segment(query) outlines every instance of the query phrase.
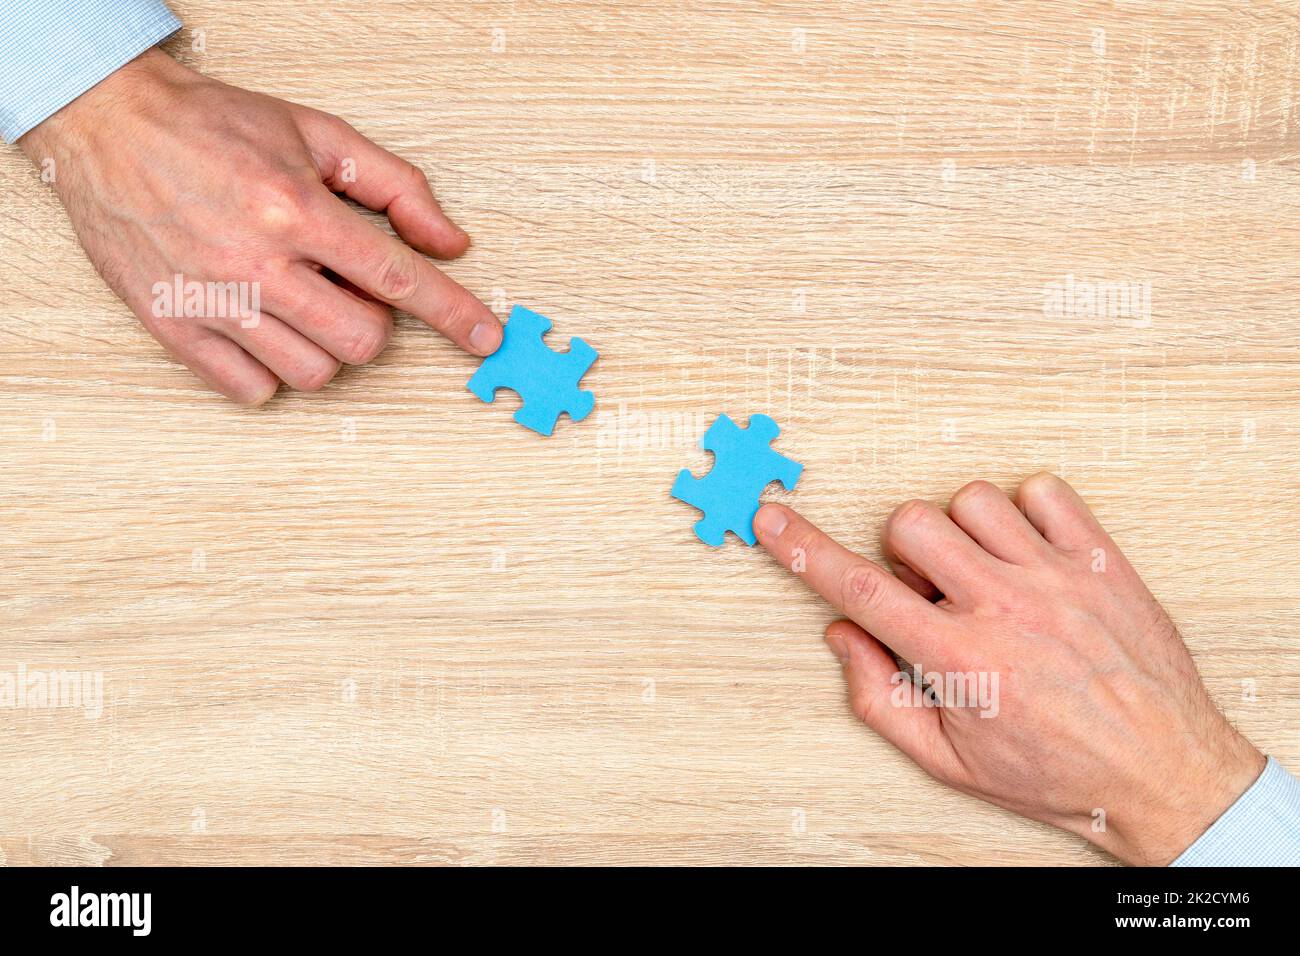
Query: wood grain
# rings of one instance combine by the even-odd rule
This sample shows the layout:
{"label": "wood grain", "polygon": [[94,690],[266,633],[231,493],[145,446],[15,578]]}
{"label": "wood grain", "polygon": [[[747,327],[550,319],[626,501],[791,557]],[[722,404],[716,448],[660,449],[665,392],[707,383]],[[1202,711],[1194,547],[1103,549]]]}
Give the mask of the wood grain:
{"label": "wood grain", "polygon": [[[1300,643],[1293,566],[1300,537],[1297,276],[1297,6],[1293,3],[1072,4],[932,3],[244,2],[177,2],[186,29],[167,49],[217,78],[330,110],[423,167],[476,246],[448,272],[499,310],[521,301],[599,348],[594,418],[538,440],[464,390],[474,362],[408,319],[383,357],[314,395],[285,394],[261,410],[241,410],[208,393],[159,349],[85,262],[59,205],[15,148],[1,158],[0,490],[7,541],[0,553],[0,667],[102,673],[104,711],[1,708],[0,858],[12,863],[1105,863],[1078,840],[944,790],[853,720],[820,633],[831,612],[755,548],[704,549],[692,536],[693,513],[666,494],[679,467],[708,468],[694,441],[714,414],[772,413],[785,429],[778,447],[807,465],[795,500],[815,521],[875,557],[881,519],[906,497],[945,497],[978,476],[1010,488],[1031,471],[1054,469],[1079,487],[1177,620],[1216,699],[1259,747],[1300,767]],[[1149,288],[1150,316],[1049,305],[1069,279]]]}

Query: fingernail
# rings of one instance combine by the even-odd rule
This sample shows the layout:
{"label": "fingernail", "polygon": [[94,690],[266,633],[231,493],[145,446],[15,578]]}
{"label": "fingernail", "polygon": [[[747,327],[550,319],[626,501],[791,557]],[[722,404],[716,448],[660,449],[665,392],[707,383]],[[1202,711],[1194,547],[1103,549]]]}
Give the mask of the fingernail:
{"label": "fingernail", "polygon": [[755,518],[754,524],[756,531],[768,537],[777,538],[788,524],[788,518],[780,508],[766,504],[758,512]]}
{"label": "fingernail", "polygon": [[488,355],[495,351],[501,342],[501,327],[484,322],[479,322],[472,330],[469,336],[469,343],[476,352],[483,355]]}
{"label": "fingernail", "polygon": [[832,630],[825,633],[825,640],[827,644],[836,657],[842,664],[847,663],[849,655],[848,645],[846,639],[839,633]]}

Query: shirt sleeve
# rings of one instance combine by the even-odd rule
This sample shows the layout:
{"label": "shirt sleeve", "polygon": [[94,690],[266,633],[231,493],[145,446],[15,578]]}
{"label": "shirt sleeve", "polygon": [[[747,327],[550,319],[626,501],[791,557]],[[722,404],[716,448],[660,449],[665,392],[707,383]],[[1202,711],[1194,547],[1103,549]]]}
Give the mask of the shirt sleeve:
{"label": "shirt sleeve", "polygon": [[1222,815],[1209,829],[1173,862],[1173,866],[1300,866],[1300,782],[1270,757],[1261,775]]}
{"label": "shirt sleeve", "polygon": [[147,49],[173,34],[182,24],[161,0],[3,0],[0,4],[0,134],[9,144]]}

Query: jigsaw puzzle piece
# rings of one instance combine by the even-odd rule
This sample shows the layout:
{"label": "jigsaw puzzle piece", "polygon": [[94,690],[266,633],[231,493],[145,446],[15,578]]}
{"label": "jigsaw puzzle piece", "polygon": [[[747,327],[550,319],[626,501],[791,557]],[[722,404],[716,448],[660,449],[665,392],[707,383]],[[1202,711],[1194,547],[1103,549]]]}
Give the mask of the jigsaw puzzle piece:
{"label": "jigsaw puzzle piece", "polygon": [[695,526],[696,535],[707,544],[716,547],[722,545],[727,531],[731,531],[752,547],[756,542],[752,529],[753,519],[759,507],[759,497],[768,484],[777,480],[788,490],[793,490],[802,471],[802,465],[772,450],[770,444],[781,432],[776,422],[767,415],[751,415],[746,429],[740,429],[727,415],[720,415],[710,427],[701,442],[703,447],[714,454],[715,462],[709,473],[702,478],[694,477],[687,468],[679,473],[672,489],[672,495],[704,512],[704,517]]}
{"label": "jigsaw puzzle piece", "polygon": [[699,539],[712,547],[720,547],[724,544],[726,533],[729,529],[724,521],[705,518],[697,522],[693,529]]}
{"label": "jigsaw puzzle piece", "polygon": [[671,491],[672,496],[706,513],[706,517],[699,520],[694,527],[697,536],[708,545],[719,548],[724,542],[727,525],[720,519],[712,519],[707,515],[714,511],[714,501],[704,486],[705,479],[697,478],[687,469],[682,469],[675,481]]}
{"label": "jigsaw puzzle piece", "polygon": [[598,357],[597,351],[580,338],[575,337],[570,339],[568,352],[556,355],[566,368],[566,376],[576,384],[592,366]]}
{"label": "jigsaw puzzle piece", "polygon": [[534,396],[530,398],[518,409],[513,417],[516,422],[545,436],[551,436],[560,414],[568,414],[572,421],[580,421],[590,413],[594,406],[594,395],[588,391],[576,391],[574,395],[562,403],[557,403]]}
{"label": "jigsaw puzzle piece", "polygon": [[538,378],[537,371],[529,361],[531,343],[541,344],[542,336],[553,327],[551,321],[544,316],[516,305],[503,329],[503,340],[496,352],[485,358],[468,383],[469,390],[486,403],[493,403],[497,389],[507,387],[522,395],[524,389],[534,390],[534,383]]}
{"label": "jigsaw puzzle piece", "polygon": [[772,479],[778,481],[787,490],[793,490],[803,470],[803,465],[767,448],[765,452],[766,463],[765,468],[772,475]]}
{"label": "jigsaw puzzle piece", "polygon": [[506,322],[503,341],[497,351],[485,359],[468,383],[469,390],[484,402],[493,403],[497,389],[508,388],[521,396],[521,406],[514,416],[516,422],[545,436],[551,435],[560,414],[568,414],[575,423],[586,417],[594,408],[594,395],[577,387],[578,383],[598,357],[598,353],[581,339],[571,338],[569,352],[555,353],[543,341],[543,337],[552,327],[551,321],[542,315],[516,304]]}
{"label": "jigsaw puzzle piece", "polygon": [[774,420],[766,415],[758,414],[750,416],[747,429],[741,429],[726,414],[721,414],[706,432],[701,441],[701,446],[706,450],[717,452],[725,448],[741,448],[745,447],[766,448],[779,434],[779,428]]}
{"label": "jigsaw puzzle piece", "polygon": [[[581,338],[570,338],[569,351],[565,353],[554,353],[557,371],[555,380],[573,384],[560,401],[554,404],[554,414],[549,403],[546,407],[546,413],[550,418],[550,424],[545,428],[534,428],[549,436],[560,413],[567,414],[574,423],[583,420],[594,409],[594,396],[592,392],[576,388],[578,383],[598,358],[598,353]],[[521,421],[517,413],[516,420],[530,428],[534,426]]]}

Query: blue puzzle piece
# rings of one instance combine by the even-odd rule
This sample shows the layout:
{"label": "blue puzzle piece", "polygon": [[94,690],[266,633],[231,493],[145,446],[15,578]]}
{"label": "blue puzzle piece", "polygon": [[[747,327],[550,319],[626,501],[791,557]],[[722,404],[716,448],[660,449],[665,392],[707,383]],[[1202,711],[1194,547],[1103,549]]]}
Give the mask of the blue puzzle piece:
{"label": "blue puzzle piece", "polygon": [[695,526],[696,535],[707,544],[715,547],[723,545],[726,531],[731,531],[752,547],[756,542],[751,525],[759,507],[759,496],[770,482],[779,481],[788,490],[793,490],[803,469],[802,465],[772,450],[769,445],[781,432],[773,418],[759,414],[750,416],[747,429],[741,429],[725,413],[716,419],[702,439],[702,447],[714,453],[715,463],[704,478],[695,478],[687,468],[678,473],[671,494],[703,512],[705,516]]}
{"label": "blue puzzle piece", "polygon": [[584,419],[594,407],[594,394],[578,389],[578,383],[598,357],[598,353],[579,338],[571,338],[568,353],[557,353],[546,346],[541,339],[553,324],[547,317],[515,304],[505,327],[503,342],[497,351],[486,358],[468,382],[468,389],[486,403],[493,402],[497,388],[507,388],[519,394],[523,403],[514,416],[516,422],[545,436],[551,435],[560,414],[565,413],[575,422]]}

